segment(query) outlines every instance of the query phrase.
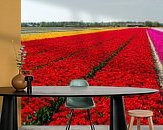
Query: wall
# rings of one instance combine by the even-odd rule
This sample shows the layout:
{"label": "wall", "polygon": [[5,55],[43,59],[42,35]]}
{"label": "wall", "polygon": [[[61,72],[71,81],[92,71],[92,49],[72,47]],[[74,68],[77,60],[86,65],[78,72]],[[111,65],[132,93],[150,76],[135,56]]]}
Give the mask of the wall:
{"label": "wall", "polygon": [[[0,0],[0,61],[0,87],[6,86],[10,86],[12,77],[17,74],[16,62],[14,61],[16,60],[12,42],[13,39],[14,41],[14,45],[16,48],[16,50],[18,50],[20,45],[21,19],[21,0]],[[1,105],[2,97],[0,99],[0,105]],[[20,115],[20,110],[19,113]],[[19,103],[20,105],[20,102]],[[1,109],[1,106],[0,107]],[[20,122],[20,119],[19,120]]]}

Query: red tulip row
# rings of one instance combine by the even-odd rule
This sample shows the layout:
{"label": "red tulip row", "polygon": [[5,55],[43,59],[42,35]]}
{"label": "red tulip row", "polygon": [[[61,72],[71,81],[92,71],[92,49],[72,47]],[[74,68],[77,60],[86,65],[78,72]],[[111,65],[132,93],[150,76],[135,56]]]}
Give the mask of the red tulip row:
{"label": "red tulip row", "polygon": [[[140,86],[151,87],[152,84],[147,84],[149,83],[148,79],[153,80],[156,82],[156,74],[154,68],[155,68],[154,65],[153,58],[151,54],[151,51],[149,42],[147,36],[145,32],[145,29],[141,29],[136,33],[138,33],[134,39],[114,58],[109,63],[106,67],[104,67],[101,71],[97,73],[93,79],[89,81],[91,84],[95,84],[99,85],[101,84],[106,85],[111,84],[116,86],[119,85],[118,83],[127,85],[128,86]],[[119,81],[119,82],[116,81],[120,80]],[[155,83],[154,86],[156,85]]]}
{"label": "red tulip row", "polygon": [[[27,65],[25,66],[29,69],[37,69],[42,68],[47,65],[49,64],[53,64],[53,63],[70,57],[84,51],[88,51],[86,50],[89,49],[91,50],[93,48],[100,47],[101,44],[108,42],[112,43],[113,42],[119,42],[116,40],[120,40],[125,38],[126,40],[125,32],[129,32],[126,30],[119,30],[117,31],[113,31],[101,32],[89,34],[84,34],[73,36],[66,37],[60,38],[47,39],[43,40],[38,40],[25,42],[21,43],[24,44],[26,46],[26,50],[28,53],[26,61]],[[117,37],[119,37],[118,39],[114,39]]]}
{"label": "red tulip row", "polygon": [[[70,82],[69,81],[75,78],[80,78],[85,76],[93,67],[98,65],[99,63],[103,61],[110,55],[118,48],[125,43],[128,39],[134,35],[134,32],[128,33],[131,31],[129,30],[125,30],[121,31],[117,31],[117,35],[115,30],[114,32],[118,38],[108,41],[106,40],[107,36],[103,37],[105,38],[104,42],[100,42],[100,45],[98,40],[96,43],[96,46],[90,47],[86,47],[79,52],[75,54],[70,57],[68,57],[62,60],[59,60],[59,61],[49,65],[38,67],[41,69],[34,70],[36,69],[33,70],[33,74],[35,78],[35,85],[66,85]],[[27,56],[26,63],[26,67],[25,65],[24,69],[28,69],[35,68],[35,66],[39,66],[30,62],[35,57],[35,61],[44,63],[44,59],[47,59],[53,56],[49,55],[48,57],[44,58],[37,57],[30,55],[31,56]],[[29,53],[28,46],[26,46],[28,54]],[[64,48],[62,48],[62,52],[64,53]],[[85,43],[85,44],[89,44],[90,42],[89,43]],[[75,44],[79,44],[78,42]],[[63,53],[59,52],[60,53],[62,54]],[[69,55],[69,54],[70,53],[66,54]],[[110,39],[113,37],[109,38]],[[54,54],[56,53],[55,51]],[[43,56],[44,57],[44,53]]]}
{"label": "red tulip row", "polygon": [[[55,38],[40,40],[31,41],[23,42],[23,43],[27,48],[27,52],[30,52],[29,57],[28,59],[27,57],[27,62],[31,62],[28,60],[31,60],[33,65],[32,67],[35,66],[37,67],[38,66],[47,64],[52,62],[53,61],[57,61],[65,58],[81,51],[86,48],[93,47],[91,46],[96,46],[96,44],[98,44],[109,39],[110,38],[112,38],[114,34],[113,33],[112,31],[108,31],[104,36],[102,32],[98,33],[88,34],[84,34],[73,36],[66,37],[60,38]],[[107,38],[100,38],[102,37],[106,36],[105,37]],[[97,36],[99,37],[97,40]],[[39,60],[38,58],[39,56]],[[111,34],[113,35],[110,35]]]}
{"label": "red tulip row", "polygon": [[50,103],[52,99],[48,98],[33,98],[23,97],[21,101],[22,107],[23,109],[21,111],[22,115],[21,113],[22,117],[21,115],[22,120],[22,124],[30,124],[30,122],[33,122],[31,121],[36,120],[35,112],[40,109],[46,106],[50,106]]}
{"label": "red tulip row", "polygon": [[[101,70],[97,71],[92,79],[87,79],[91,85],[124,86],[133,86],[155,88],[159,89],[159,87],[156,80],[157,80],[156,74],[154,70],[154,66],[149,42],[146,34],[144,29],[137,29],[127,29],[115,31],[109,31],[97,33],[79,35],[52,39],[36,40],[34,41],[25,42],[21,43],[24,44],[28,53],[25,66],[23,67],[26,69],[33,69],[33,74],[35,78],[34,85],[38,85],[42,86],[49,85],[67,85],[72,79],[86,77],[91,71],[95,66],[100,66],[103,61],[104,61],[128,40],[129,42],[119,53],[107,62],[106,66],[102,66]],[[157,125],[163,123],[162,118],[163,114],[160,96],[159,93],[155,95],[134,97],[129,97],[125,99],[126,105],[126,110],[137,108],[149,109],[153,110],[155,114],[154,121]],[[108,97],[96,97],[94,99],[96,103],[96,107],[91,110],[94,124],[109,124],[109,113],[110,111],[109,106],[109,102],[110,102]],[[51,104],[46,104],[46,101],[42,103],[42,98],[39,99],[31,98],[29,103],[28,99],[23,99],[22,116],[22,122],[31,122],[36,120],[37,111],[45,107],[41,105],[37,106],[36,104],[44,104],[51,109]],[[56,113],[49,119],[53,119],[47,124],[52,125],[58,124],[56,125],[66,124],[68,114],[69,110],[62,105],[57,113]],[[86,117],[86,113],[77,110],[75,111],[76,115],[73,119],[72,124],[90,124]],[[48,99],[48,103],[52,101],[52,99]],[[132,36],[135,36],[134,39],[130,40]],[[131,101],[136,104],[130,105]],[[33,114],[28,114],[30,110]],[[27,119],[30,115],[30,120]],[[142,121],[146,124],[145,120]]]}
{"label": "red tulip row", "polygon": [[[151,53],[150,45],[144,28],[139,30],[135,30],[137,33],[137,37],[127,46],[120,53],[104,67],[101,71],[97,72],[93,79],[88,79],[88,80],[91,85],[122,86],[142,87],[146,87],[159,89],[159,87],[157,83],[157,77],[154,68],[153,59]],[[126,115],[127,115],[127,111],[133,109],[149,109],[153,111],[154,111],[154,115],[153,119],[155,124],[162,124],[163,122],[163,110],[162,112],[163,104],[161,103],[161,99],[160,94],[154,94],[156,95],[142,96],[132,96],[125,98]],[[109,121],[109,107],[109,99],[105,97],[104,96],[102,101],[101,98],[96,98],[96,108],[92,109],[91,111],[93,118],[93,122],[96,124],[107,124]],[[48,124],[52,125],[56,124],[59,125],[59,123],[65,124],[66,120],[65,115],[67,115],[68,114],[67,109],[63,106],[58,113],[53,116],[53,120]],[[83,114],[83,111],[77,111],[75,116],[72,121],[72,124],[89,124],[89,122],[86,117],[86,113]],[[147,124],[147,120],[142,119],[141,121],[143,124]],[[127,122],[129,122],[129,116],[127,116]]]}
{"label": "red tulip row", "polygon": [[[95,46],[89,47],[91,48],[85,47],[83,50],[83,52],[81,52],[77,55],[72,58],[69,58],[69,61],[65,63],[64,63],[65,59],[63,62],[64,65],[71,63],[72,60],[73,62],[73,58],[76,57],[80,57],[79,59],[83,60],[83,64],[85,64],[84,61],[85,63],[87,59],[86,56],[87,56],[85,52],[93,52],[88,56],[93,55],[92,58],[93,59],[89,59],[90,63],[92,60],[92,62],[94,61],[95,65],[99,63],[100,63],[100,59],[101,58],[97,59],[100,55],[102,57],[101,61],[112,52],[122,44],[126,39],[124,35],[126,31],[125,29],[122,33],[122,31],[114,32],[109,32],[109,34],[113,34],[113,33],[115,34],[110,36],[112,37],[115,35],[119,35],[119,39],[115,40],[112,40],[111,38],[109,45],[108,44],[108,40],[103,36],[105,38],[105,42],[101,42],[97,41],[95,45],[97,44],[98,47],[102,47],[101,46],[106,49],[105,56],[103,53],[104,49],[98,51],[98,48]],[[35,79],[36,84],[37,82],[37,77],[38,77],[38,80],[43,81],[40,83],[36,85],[54,85],[50,82],[52,81],[52,82],[54,81],[50,79],[56,78],[58,80],[60,80],[62,78],[62,74],[63,75],[63,79],[65,78],[62,72],[60,66],[61,68],[61,64],[57,64],[57,62],[54,66],[55,69],[57,69],[58,72],[61,72],[59,75],[61,76],[60,79],[52,76],[54,78],[48,78],[42,77],[45,76],[45,71],[46,73],[48,68],[49,70],[49,66],[42,68],[41,68],[38,70],[34,70],[34,73],[32,74],[36,77]],[[24,113],[22,117],[23,123],[26,120],[36,119],[35,116],[32,116],[32,118],[27,116],[28,112],[26,109],[26,107],[23,108],[25,109],[21,109],[27,111],[25,115]],[[29,61],[33,59],[31,58],[35,56],[35,55],[33,56],[29,53],[28,58],[27,56],[27,61]],[[33,66],[31,63],[29,64],[25,64],[27,65],[23,68],[31,69],[30,68],[29,66]],[[31,113],[35,113],[36,112],[35,107],[32,106],[31,109],[32,110],[33,108],[33,112]],[[47,76],[51,76],[50,74],[53,74],[54,70],[50,70],[50,72],[53,72],[53,73],[48,74]],[[28,48],[28,43],[26,46],[27,51],[30,52]],[[39,57],[37,57],[36,61],[40,61]],[[93,66],[93,62],[92,65],[88,64],[87,65],[87,66],[90,65],[91,68]],[[89,69],[87,73],[92,69],[90,68],[86,67]],[[96,53],[94,55],[93,53],[96,49]],[[61,85],[65,84],[64,83],[62,80]],[[66,65],[69,67],[69,71],[70,69],[70,65]],[[28,122],[24,124],[32,124]],[[34,74],[38,74],[38,76],[35,76]],[[76,78],[77,74],[76,74],[74,78]],[[27,108],[32,105],[28,104],[30,105],[28,106],[27,107]],[[72,71],[74,71],[73,68],[72,66]],[[43,79],[48,79],[46,80],[41,80]],[[47,84],[45,83],[46,81],[48,82]],[[85,75],[86,75],[86,73],[82,74]],[[36,44],[35,42],[35,46],[37,46]],[[73,72],[69,72],[70,74]],[[52,64],[51,69],[53,66]],[[41,77],[40,75],[42,74],[42,76]],[[130,34],[129,37],[131,37]],[[117,44],[114,43],[117,42]],[[41,52],[43,51],[41,50],[40,50]],[[65,75],[65,76],[69,77],[66,75]],[[66,85],[68,84],[66,83],[65,83]],[[119,32],[120,34],[117,33]],[[104,41],[103,38],[102,40]],[[80,71],[79,74],[81,73]],[[41,100],[36,100],[39,101]],[[41,106],[40,109],[42,108]],[[108,49],[109,47],[109,51]],[[62,51],[64,51],[63,49]],[[43,60],[42,58],[41,60]],[[30,62],[26,62],[28,63]],[[79,67],[78,65],[77,67]],[[32,45],[32,42],[31,43]],[[79,62],[80,64],[80,61]]]}
{"label": "red tulip row", "polygon": [[[93,85],[99,85],[104,84],[102,85],[119,86],[123,86],[142,87],[159,89],[160,87],[157,82],[157,76],[155,70],[153,59],[151,53],[150,45],[146,34],[145,29],[141,29],[139,33],[135,39],[122,51],[111,61],[110,61],[108,65],[99,72],[97,73],[96,74],[94,78],[89,80],[89,83]],[[155,95],[131,97],[125,98],[125,100],[126,114],[127,114],[127,110],[136,109],[150,109],[150,110],[154,111],[154,115],[153,119],[155,124],[163,124],[163,105],[161,102],[161,98],[160,94],[153,94]],[[148,120],[142,120],[142,123],[146,124]],[[127,120],[129,120],[129,117],[127,116]]]}

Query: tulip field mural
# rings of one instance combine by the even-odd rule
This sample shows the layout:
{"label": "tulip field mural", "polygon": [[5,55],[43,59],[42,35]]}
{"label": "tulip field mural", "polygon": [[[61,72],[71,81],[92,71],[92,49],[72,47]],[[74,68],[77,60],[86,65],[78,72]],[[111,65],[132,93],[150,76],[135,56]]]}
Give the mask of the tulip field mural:
{"label": "tulip field mural", "polygon": [[[83,78],[87,80],[91,86],[118,86],[116,87],[124,86],[146,88],[152,88],[160,90],[161,87],[159,83],[153,53],[148,36],[149,35],[155,48],[157,54],[162,64],[163,62],[163,32],[150,28],[137,28],[98,29],[100,30],[92,29],[88,30],[56,32],[50,32],[35,34],[22,35],[22,45],[24,45],[27,53],[24,66],[24,70],[32,70],[32,74],[34,78],[33,86],[64,86],[68,85],[72,79],[76,79]],[[64,104],[65,100],[63,97],[22,97],[22,124],[27,125],[31,124],[38,125],[66,125],[66,123],[70,110],[66,108]],[[127,115],[127,111],[133,109],[148,109],[154,112],[153,120],[154,124],[163,125],[163,102],[160,93],[155,94],[138,96],[127,96],[124,98],[125,104],[127,122],[129,122],[129,116]],[[110,118],[110,97],[94,97],[96,107],[91,110],[91,112],[94,124],[99,125],[104,125],[109,124]],[[87,113],[76,109],[75,115],[72,119],[72,125],[89,125],[89,121],[87,118]],[[141,119],[142,124],[147,124],[147,119]]]}

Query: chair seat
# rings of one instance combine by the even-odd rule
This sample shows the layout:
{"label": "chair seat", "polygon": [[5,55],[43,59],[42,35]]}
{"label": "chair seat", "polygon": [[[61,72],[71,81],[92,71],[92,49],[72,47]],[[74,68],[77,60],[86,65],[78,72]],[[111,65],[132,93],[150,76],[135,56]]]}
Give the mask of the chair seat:
{"label": "chair seat", "polygon": [[95,104],[92,98],[90,97],[67,97],[66,103],[65,106],[72,109],[90,109],[96,106],[95,105]]}
{"label": "chair seat", "polygon": [[137,117],[149,117],[153,116],[153,112],[149,110],[129,110],[128,113],[130,116]]}

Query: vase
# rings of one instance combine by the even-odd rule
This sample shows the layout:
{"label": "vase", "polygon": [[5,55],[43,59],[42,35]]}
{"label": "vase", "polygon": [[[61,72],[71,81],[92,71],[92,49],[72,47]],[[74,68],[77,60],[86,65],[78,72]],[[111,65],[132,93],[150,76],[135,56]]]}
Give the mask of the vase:
{"label": "vase", "polygon": [[27,86],[27,82],[25,81],[25,77],[21,71],[19,71],[19,73],[17,75],[13,77],[12,81],[12,85],[16,90],[17,91],[24,91],[24,90]]}

